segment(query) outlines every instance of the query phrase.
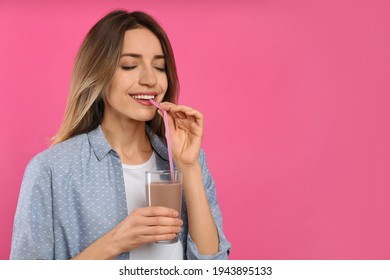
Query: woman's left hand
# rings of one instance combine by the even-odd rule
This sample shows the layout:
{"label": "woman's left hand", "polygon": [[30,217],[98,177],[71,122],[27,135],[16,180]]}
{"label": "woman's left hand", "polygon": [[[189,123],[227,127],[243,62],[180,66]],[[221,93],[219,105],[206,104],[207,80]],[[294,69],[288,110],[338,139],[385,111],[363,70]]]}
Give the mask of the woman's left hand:
{"label": "woman's left hand", "polygon": [[[203,134],[203,115],[194,109],[183,105],[178,105],[168,102],[164,102],[159,105],[168,112],[168,121],[169,125],[172,149],[172,152],[175,163],[179,169],[183,169],[187,167],[191,167],[199,163],[198,162]],[[159,114],[163,117],[163,113],[159,110]]]}
{"label": "woman's left hand", "polygon": [[[168,119],[172,148],[173,157],[177,168],[183,172],[183,188],[185,193],[188,218],[188,229],[192,239],[195,243],[200,254],[207,255],[213,255],[217,253],[219,248],[218,233],[210,207],[203,182],[201,166],[199,162],[199,158],[203,133],[203,115],[199,112],[189,107],[164,102],[160,104],[162,108],[168,112]],[[164,114],[159,111],[160,116]]]}

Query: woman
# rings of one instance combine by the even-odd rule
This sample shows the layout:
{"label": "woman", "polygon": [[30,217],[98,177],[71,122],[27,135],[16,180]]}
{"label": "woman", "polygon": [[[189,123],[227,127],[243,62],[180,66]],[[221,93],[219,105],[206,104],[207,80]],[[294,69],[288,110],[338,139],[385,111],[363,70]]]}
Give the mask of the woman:
{"label": "woman", "polygon": [[[27,167],[23,181],[15,219],[11,255],[12,259],[203,259],[224,259],[228,256],[230,245],[223,234],[221,213],[216,199],[214,183],[208,171],[201,145],[203,130],[203,115],[190,107],[177,105],[178,82],[172,49],[164,31],[153,18],[142,12],[128,12],[120,10],[112,12],[100,20],[90,31],[83,42],[76,59],[69,98],[64,120],[58,134],[54,137],[53,146],[34,157]],[[182,217],[173,209],[162,207],[144,207],[144,198],[137,198],[137,192],[144,189],[144,173],[148,170],[169,168],[162,118],[148,100],[152,98],[168,113],[173,156],[176,168],[182,172],[184,193]],[[180,242],[168,245],[154,242],[174,239],[178,233]]]}

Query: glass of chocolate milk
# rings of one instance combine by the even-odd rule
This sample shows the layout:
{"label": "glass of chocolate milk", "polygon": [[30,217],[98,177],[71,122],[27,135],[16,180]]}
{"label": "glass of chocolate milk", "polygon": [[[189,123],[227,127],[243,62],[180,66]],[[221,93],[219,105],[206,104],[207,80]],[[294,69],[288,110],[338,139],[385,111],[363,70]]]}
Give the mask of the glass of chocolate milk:
{"label": "glass of chocolate milk", "polygon": [[[159,171],[148,171],[145,173],[146,177],[145,184],[145,192],[146,202],[147,206],[162,206],[174,209],[179,213],[179,218],[181,217],[182,197],[182,173],[179,171],[174,171],[172,174],[170,170],[161,170]],[[170,240],[156,242],[159,243],[175,243],[179,240],[177,234],[174,239]]]}

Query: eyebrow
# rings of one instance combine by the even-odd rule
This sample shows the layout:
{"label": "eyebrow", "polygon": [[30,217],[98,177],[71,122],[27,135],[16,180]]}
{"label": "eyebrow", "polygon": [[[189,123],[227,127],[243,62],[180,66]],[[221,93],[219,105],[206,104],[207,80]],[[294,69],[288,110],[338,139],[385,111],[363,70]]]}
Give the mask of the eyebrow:
{"label": "eyebrow", "polygon": [[[142,58],[142,55],[141,54],[131,53],[122,53],[120,57],[128,56],[136,58]],[[165,59],[165,56],[163,55],[156,55],[152,58],[155,59]]]}

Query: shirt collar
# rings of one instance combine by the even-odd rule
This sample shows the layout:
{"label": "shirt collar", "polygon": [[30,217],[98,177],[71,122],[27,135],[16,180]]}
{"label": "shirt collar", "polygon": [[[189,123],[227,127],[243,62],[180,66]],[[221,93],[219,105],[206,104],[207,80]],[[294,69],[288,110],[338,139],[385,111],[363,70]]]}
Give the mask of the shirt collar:
{"label": "shirt collar", "polygon": [[104,135],[100,125],[97,128],[92,131],[87,133],[90,144],[95,154],[99,161],[104,158],[105,155],[112,150],[113,150],[109,143],[107,141]]}
{"label": "shirt collar", "polygon": [[[87,133],[90,144],[95,154],[99,161],[102,159],[112,150],[114,151],[106,139],[100,125],[96,129],[92,131]],[[168,161],[168,152],[166,146],[158,135],[157,136],[147,124],[146,127],[146,131],[152,146],[155,152],[164,160]]]}

